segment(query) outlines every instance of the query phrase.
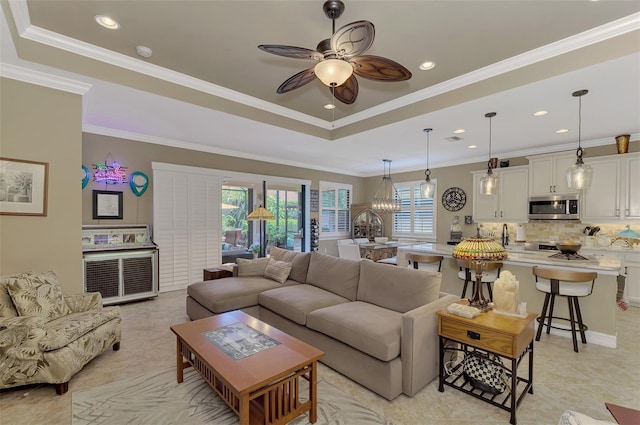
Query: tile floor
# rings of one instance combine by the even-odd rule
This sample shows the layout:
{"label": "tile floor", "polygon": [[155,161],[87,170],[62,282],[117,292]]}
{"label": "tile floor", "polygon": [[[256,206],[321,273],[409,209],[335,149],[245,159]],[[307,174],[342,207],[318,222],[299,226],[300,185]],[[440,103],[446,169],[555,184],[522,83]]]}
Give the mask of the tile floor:
{"label": "tile floor", "polygon": [[[517,412],[518,425],[545,424],[555,425],[564,409],[575,410],[614,422],[604,405],[604,401],[640,409],[640,308],[631,308],[624,312],[618,312],[618,348],[613,349],[591,344],[580,347],[580,353],[573,353],[570,338],[545,334],[535,346],[534,375],[534,395],[528,394]],[[0,425],[55,424],[71,424],[71,405],[72,393],[162,368],[172,367],[175,363],[175,339],[169,328],[170,325],[187,321],[185,310],[185,290],[161,294],[157,299],[122,305],[122,342],[120,352],[107,351],[91,362],[70,381],[68,394],[57,396],[52,386],[30,386],[0,391]],[[390,402],[365,389],[352,381],[322,365],[319,376],[369,405],[378,409],[397,425],[446,425],[509,424],[509,413],[448,387],[441,394],[437,390],[437,381],[433,381],[413,398],[402,395]]]}

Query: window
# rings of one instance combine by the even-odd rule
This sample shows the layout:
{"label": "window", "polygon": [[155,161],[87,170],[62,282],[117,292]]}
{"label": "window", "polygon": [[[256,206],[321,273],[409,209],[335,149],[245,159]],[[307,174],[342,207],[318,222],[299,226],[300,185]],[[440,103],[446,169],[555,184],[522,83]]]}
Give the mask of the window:
{"label": "window", "polygon": [[326,182],[320,181],[320,228],[321,230],[320,237],[328,239],[333,238],[350,237],[351,227],[351,222],[350,205],[351,201],[352,185]]}
{"label": "window", "polygon": [[401,201],[401,210],[393,214],[393,237],[415,237],[423,239],[432,240],[436,240],[436,211],[434,199],[438,199],[436,194],[433,199],[423,198],[420,189],[421,180],[416,182],[407,182],[395,184],[399,196]]}

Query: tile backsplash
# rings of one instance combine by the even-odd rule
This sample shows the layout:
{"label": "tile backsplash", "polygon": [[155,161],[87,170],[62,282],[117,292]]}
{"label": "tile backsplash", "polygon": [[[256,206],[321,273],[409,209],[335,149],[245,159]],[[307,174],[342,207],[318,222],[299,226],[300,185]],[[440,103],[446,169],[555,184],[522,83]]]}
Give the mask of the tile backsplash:
{"label": "tile backsplash", "polygon": [[[523,226],[527,241],[570,241],[583,242],[585,236],[584,231],[586,226],[592,227],[599,226],[601,230],[597,234],[598,237],[604,235],[614,238],[621,231],[626,229],[626,224],[604,224],[592,223],[594,224],[565,221],[537,221],[523,224],[508,223],[509,239],[510,243],[514,243],[516,239],[517,227]],[[481,236],[493,237],[500,238],[502,234],[503,223],[480,223]],[[640,232],[640,224],[631,225],[631,229]]]}

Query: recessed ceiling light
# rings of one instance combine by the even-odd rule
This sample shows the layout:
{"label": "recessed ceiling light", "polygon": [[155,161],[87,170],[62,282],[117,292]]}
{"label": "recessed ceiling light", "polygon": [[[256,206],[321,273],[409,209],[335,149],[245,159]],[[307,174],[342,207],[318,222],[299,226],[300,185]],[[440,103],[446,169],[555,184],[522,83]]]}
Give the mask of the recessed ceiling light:
{"label": "recessed ceiling light", "polygon": [[419,67],[419,69],[424,70],[430,70],[434,68],[435,67],[435,63],[431,61],[426,61],[422,63],[421,63]]}
{"label": "recessed ceiling light", "polygon": [[466,130],[464,129],[458,129],[453,132],[455,134],[460,134],[465,133]]}
{"label": "recessed ceiling light", "polygon": [[549,111],[544,110],[540,110],[533,113],[534,116],[543,116],[549,113],[547,112]]}
{"label": "recessed ceiling light", "polygon": [[324,107],[325,109],[330,110],[335,109],[335,105],[333,104],[325,104]]}
{"label": "recessed ceiling light", "polygon": [[567,129],[559,129],[558,131],[557,129],[555,133],[560,134],[569,132],[569,130]]}
{"label": "recessed ceiling light", "polygon": [[118,29],[120,26],[118,22],[107,16],[103,15],[96,15],[95,17],[94,15],[94,20],[100,25],[108,29]]}
{"label": "recessed ceiling light", "polygon": [[467,148],[470,149],[474,149],[478,147],[479,146],[475,145],[471,144],[473,145],[468,145]]}

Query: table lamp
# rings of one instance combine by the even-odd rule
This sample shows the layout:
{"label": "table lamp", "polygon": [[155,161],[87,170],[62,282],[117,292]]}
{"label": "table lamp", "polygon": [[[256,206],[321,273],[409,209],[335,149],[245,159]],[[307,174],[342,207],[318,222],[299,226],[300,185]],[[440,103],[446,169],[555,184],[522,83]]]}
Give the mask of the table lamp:
{"label": "table lamp", "polygon": [[482,273],[487,262],[496,262],[504,260],[508,257],[506,250],[501,244],[490,238],[481,238],[478,227],[477,237],[466,239],[459,243],[454,249],[452,254],[454,258],[470,261],[474,267],[476,274],[476,283],[473,297],[469,301],[469,305],[477,308],[482,311],[486,311],[490,309],[488,305],[489,301],[484,298],[482,291]]}

